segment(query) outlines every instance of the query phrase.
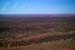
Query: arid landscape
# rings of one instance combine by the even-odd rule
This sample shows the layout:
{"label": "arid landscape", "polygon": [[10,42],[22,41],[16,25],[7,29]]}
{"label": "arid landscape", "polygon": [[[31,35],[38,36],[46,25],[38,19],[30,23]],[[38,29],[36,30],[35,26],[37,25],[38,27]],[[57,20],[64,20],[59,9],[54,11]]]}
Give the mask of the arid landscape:
{"label": "arid landscape", "polygon": [[39,15],[35,14],[36,15],[32,14],[27,15],[29,14],[25,15],[0,15],[0,50],[75,50],[75,14],[56,14],[58,15],[54,14],[50,15],[51,14],[37,14]]}

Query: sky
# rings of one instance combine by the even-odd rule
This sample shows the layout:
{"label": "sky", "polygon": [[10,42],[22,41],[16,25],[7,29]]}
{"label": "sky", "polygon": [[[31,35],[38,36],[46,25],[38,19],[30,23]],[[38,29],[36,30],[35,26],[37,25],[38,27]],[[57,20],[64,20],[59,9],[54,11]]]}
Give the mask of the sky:
{"label": "sky", "polygon": [[0,0],[0,14],[75,14],[75,0]]}

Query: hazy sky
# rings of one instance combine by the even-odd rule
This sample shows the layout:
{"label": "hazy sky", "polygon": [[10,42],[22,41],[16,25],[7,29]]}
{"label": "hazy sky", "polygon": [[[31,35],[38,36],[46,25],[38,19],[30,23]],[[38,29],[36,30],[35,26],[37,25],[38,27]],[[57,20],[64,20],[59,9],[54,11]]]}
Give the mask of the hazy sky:
{"label": "hazy sky", "polygon": [[0,14],[75,14],[75,0],[0,0]]}

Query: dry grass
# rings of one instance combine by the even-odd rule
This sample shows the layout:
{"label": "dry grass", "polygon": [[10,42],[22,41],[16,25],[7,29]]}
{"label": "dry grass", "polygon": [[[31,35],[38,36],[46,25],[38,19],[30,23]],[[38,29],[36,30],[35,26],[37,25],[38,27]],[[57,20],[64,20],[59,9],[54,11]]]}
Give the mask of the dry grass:
{"label": "dry grass", "polygon": [[28,46],[23,46],[15,48],[11,48],[14,50],[75,50],[75,41],[71,41],[70,39],[66,40],[61,40],[57,41],[47,42],[37,44],[33,44]]}

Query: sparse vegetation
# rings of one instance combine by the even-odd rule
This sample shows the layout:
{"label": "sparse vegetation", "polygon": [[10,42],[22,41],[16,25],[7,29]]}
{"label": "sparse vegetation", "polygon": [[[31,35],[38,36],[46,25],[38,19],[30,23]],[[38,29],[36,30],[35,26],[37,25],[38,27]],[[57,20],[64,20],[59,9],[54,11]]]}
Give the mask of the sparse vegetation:
{"label": "sparse vegetation", "polygon": [[[17,17],[16,16],[16,20],[13,16],[13,18],[9,18],[8,16],[8,21],[0,21],[0,49],[3,50],[10,50],[8,49],[15,50],[74,50],[75,48],[75,44],[74,46],[75,42],[75,27],[74,18],[72,21],[72,17],[68,17],[64,18],[62,16],[62,20],[60,17],[35,17],[37,18],[33,17],[32,18],[30,17],[31,18],[27,17],[29,18],[22,17],[21,19]],[[10,19],[12,20],[9,20]],[[68,39],[70,40],[67,40]]]}

